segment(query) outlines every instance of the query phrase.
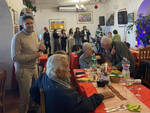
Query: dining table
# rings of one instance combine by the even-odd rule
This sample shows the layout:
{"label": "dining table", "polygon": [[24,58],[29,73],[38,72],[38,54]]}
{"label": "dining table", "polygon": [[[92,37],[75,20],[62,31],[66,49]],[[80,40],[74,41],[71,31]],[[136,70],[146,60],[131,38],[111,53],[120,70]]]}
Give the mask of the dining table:
{"label": "dining table", "polygon": [[[140,105],[141,109],[141,112],[139,113],[150,113],[150,90],[146,87],[140,84],[134,84],[129,86],[123,85],[122,85],[119,83],[110,83],[103,88],[97,86],[97,82],[91,82],[87,81],[83,82],[77,80],[80,78],[89,78],[92,76],[90,71],[87,71],[87,69],[74,69],[73,72],[73,77],[78,87],[78,91],[80,95],[85,97],[89,97],[95,93],[102,93],[106,91],[110,91],[111,92],[115,95],[113,98],[105,99],[103,101],[92,113],[107,113],[106,110],[106,108],[114,108],[122,105],[126,105],[133,104]],[[126,109],[119,109],[112,113],[138,113],[136,112],[132,112]],[[85,73],[81,75],[83,76],[77,76],[76,73],[79,72],[83,72]]]}

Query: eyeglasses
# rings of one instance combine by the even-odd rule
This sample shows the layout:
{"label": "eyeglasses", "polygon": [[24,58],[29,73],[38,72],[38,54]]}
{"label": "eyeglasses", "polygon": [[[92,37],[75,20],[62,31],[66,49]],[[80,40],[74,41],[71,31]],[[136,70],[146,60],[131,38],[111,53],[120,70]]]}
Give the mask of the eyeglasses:
{"label": "eyeglasses", "polygon": [[32,25],[34,23],[32,22],[30,23],[25,23],[25,25]]}

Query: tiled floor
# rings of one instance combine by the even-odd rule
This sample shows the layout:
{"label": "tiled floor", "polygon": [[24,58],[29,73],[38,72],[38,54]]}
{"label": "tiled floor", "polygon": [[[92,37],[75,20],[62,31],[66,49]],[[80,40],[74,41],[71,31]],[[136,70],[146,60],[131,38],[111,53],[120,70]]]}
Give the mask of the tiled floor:
{"label": "tiled floor", "polygon": [[18,113],[17,107],[18,109],[18,103],[19,97],[17,91],[6,91],[6,95],[5,99],[6,105],[4,106],[6,106],[5,110],[6,108],[6,113]]}

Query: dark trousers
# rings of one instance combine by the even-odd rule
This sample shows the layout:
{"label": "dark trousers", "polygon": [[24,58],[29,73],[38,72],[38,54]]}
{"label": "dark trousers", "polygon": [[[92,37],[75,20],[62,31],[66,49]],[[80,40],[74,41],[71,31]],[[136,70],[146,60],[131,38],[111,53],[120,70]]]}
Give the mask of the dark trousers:
{"label": "dark trousers", "polygon": [[89,42],[89,40],[82,40],[82,43]]}
{"label": "dark trousers", "polygon": [[54,39],[54,53],[59,50],[60,50],[60,44],[58,39]]}
{"label": "dark trousers", "polygon": [[61,49],[65,51],[66,51],[66,41],[62,40],[61,43]]}
{"label": "dark trousers", "polygon": [[46,50],[44,52],[46,55],[48,50],[49,50],[49,55],[51,55],[51,47],[50,43],[46,44],[45,42]]}

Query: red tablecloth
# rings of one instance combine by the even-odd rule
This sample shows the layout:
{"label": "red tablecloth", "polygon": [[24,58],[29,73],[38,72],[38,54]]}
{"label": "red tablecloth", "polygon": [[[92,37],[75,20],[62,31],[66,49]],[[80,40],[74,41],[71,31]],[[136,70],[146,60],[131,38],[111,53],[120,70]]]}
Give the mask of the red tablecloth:
{"label": "red tablecloth", "polygon": [[[97,93],[97,91],[95,87],[94,87],[92,83],[84,82],[83,83],[81,82],[76,81],[76,82],[79,87],[79,94],[82,94],[80,95],[88,97],[95,93]],[[137,97],[140,101],[144,103],[149,109],[150,107],[150,95],[149,97],[150,93],[150,90],[144,86],[140,85],[139,88],[140,86],[141,90],[139,93],[141,96],[139,97]],[[101,104],[97,107],[95,111],[92,112],[94,113],[106,113],[105,109],[104,111],[105,105],[103,103]],[[74,70],[74,72],[73,76],[75,79],[76,72],[84,71],[84,69],[78,69]],[[138,93],[136,92],[138,91],[135,89],[131,90],[130,91],[134,94]],[[84,78],[85,77],[87,77],[89,76],[85,74]],[[127,88],[133,87],[133,85],[128,87]]]}
{"label": "red tablecloth", "polygon": [[[150,90],[144,86],[141,85],[140,87],[138,84],[138,88],[142,88],[141,89],[139,92],[139,94],[142,96],[137,97],[140,101],[144,103],[149,109],[150,107]],[[137,93],[137,88],[135,88],[129,91],[133,92],[132,93],[136,95]],[[130,89],[128,88],[132,87],[137,86],[135,85],[133,86],[133,85],[126,88]]]}
{"label": "red tablecloth", "polygon": [[[76,80],[76,82],[79,87],[79,94],[82,96],[88,97],[94,94],[95,93],[97,93],[97,91],[95,87],[94,88],[92,83],[83,82],[85,83],[77,82]],[[104,109],[105,107],[105,106],[103,103],[101,104],[97,107],[95,111],[91,112],[94,113],[106,113]],[[74,70],[74,74],[73,74],[75,78],[75,76],[76,72],[83,71],[85,70],[83,69],[78,69]],[[85,77],[88,77],[88,75],[85,75]]]}

